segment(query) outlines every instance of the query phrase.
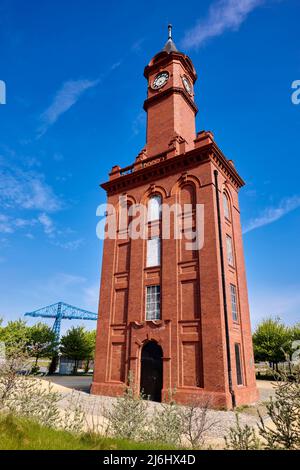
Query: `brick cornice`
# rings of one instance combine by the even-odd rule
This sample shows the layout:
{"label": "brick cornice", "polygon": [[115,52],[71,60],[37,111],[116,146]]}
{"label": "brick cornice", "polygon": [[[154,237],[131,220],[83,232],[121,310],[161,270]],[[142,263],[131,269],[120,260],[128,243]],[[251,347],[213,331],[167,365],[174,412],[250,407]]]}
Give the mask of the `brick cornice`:
{"label": "brick cornice", "polygon": [[155,56],[150,63],[150,64],[145,67],[144,71],[144,75],[147,80],[150,74],[154,73],[172,62],[173,61],[179,61],[190,75],[194,83],[197,79],[197,75],[192,62],[190,58],[186,55],[182,53],[178,52],[173,52],[169,54],[166,52],[162,51]]}
{"label": "brick cornice", "polygon": [[184,171],[188,169],[204,163],[208,161],[212,161],[218,167],[237,189],[244,186],[244,182],[235,169],[232,164],[228,161],[214,141],[200,148],[196,148],[186,153],[174,156],[170,158],[166,158],[167,153],[158,155],[144,161],[144,164],[152,160],[158,160],[158,162],[127,174],[121,176],[102,184],[101,187],[106,190],[108,194],[114,194],[127,191],[129,189],[140,185],[146,182],[150,183],[151,181],[156,180],[164,176]]}
{"label": "brick cornice", "polygon": [[171,87],[165,90],[164,90],[157,94],[145,100],[144,105],[143,107],[145,111],[147,111],[149,107],[155,103],[158,103],[164,99],[172,95],[173,94],[179,94],[184,98],[187,103],[193,110],[196,116],[197,112],[198,114],[198,109],[196,105],[189,95],[183,88],[177,87]]}
{"label": "brick cornice", "polygon": [[242,179],[235,168],[232,163],[229,162],[215,142],[214,141],[211,145],[213,152],[211,156],[213,161],[216,163],[220,170],[224,171],[223,172],[231,181],[237,188],[243,187],[245,184],[244,180]]}

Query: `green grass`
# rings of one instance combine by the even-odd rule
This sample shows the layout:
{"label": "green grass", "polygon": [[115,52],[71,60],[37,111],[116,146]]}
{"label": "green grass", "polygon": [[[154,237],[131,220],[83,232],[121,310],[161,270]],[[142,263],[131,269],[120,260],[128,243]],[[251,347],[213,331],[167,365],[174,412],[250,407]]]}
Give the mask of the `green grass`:
{"label": "green grass", "polygon": [[65,431],[56,430],[40,426],[38,423],[10,415],[0,416],[0,450],[132,450],[161,450],[174,449],[172,446],[162,445],[154,443],[141,443],[86,434],[78,435],[74,435]]}

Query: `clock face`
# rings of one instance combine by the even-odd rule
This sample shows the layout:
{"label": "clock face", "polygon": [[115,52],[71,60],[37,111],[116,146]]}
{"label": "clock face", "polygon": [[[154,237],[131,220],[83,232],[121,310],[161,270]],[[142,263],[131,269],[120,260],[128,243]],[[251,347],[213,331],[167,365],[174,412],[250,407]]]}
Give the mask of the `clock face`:
{"label": "clock face", "polygon": [[188,77],[183,76],[182,79],[183,84],[187,92],[191,95],[192,95],[192,86],[190,82],[187,78]]}
{"label": "clock face", "polygon": [[156,90],[160,88],[166,84],[169,78],[169,73],[166,71],[159,73],[155,78],[152,84],[152,88]]}

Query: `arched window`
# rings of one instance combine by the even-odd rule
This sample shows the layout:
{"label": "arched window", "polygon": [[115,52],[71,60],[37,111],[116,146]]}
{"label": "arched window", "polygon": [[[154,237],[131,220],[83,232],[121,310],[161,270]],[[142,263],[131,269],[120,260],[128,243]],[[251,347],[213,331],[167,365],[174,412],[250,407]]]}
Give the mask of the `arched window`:
{"label": "arched window", "polygon": [[159,266],[161,263],[161,242],[160,237],[156,236],[147,240],[147,254],[146,267],[150,267]]}
{"label": "arched window", "polygon": [[180,200],[182,207],[182,209],[184,209],[184,205],[190,205],[194,210],[195,206],[195,189],[193,185],[191,184],[186,184],[181,188],[180,195]]}
{"label": "arched window", "polygon": [[146,267],[150,267],[159,266],[161,263],[161,247],[160,230],[160,226],[156,227],[159,231],[154,234],[152,231],[153,226],[157,226],[156,222],[160,220],[161,214],[161,195],[154,195],[149,199],[148,206],[148,222],[150,222],[148,229],[147,252]]}
{"label": "arched window", "polygon": [[224,191],[223,196],[223,202],[224,214],[225,218],[229,220],[231,219],[230,214],[230,205],[228,197],[226,193]]}
{"label": "arched window", "polygon": [[181,215],[181,228],[180,253],[181,261],[190,261],[196,258],[197,254],[196,255],[195,244],[197,237],[197,230],[195,208],[196,210],[196,192],[195,187],[193,183],[188,183],[181,187],[180,193]]}
{"label": "arched window", "polygon": [[123,234],[124,235],[129,233],[129,226],[132,221],[131,208],[132,204],[133,205],[132,201],[128,200],[126,196],[122,196],[119,201],[118,214],[118,226],[119,234]]}
{"label": "arched window", "polygon": [[154,195],[149,199],[148,206],[148,222],[159,220],[161,216],[161,196],[159,195]]}

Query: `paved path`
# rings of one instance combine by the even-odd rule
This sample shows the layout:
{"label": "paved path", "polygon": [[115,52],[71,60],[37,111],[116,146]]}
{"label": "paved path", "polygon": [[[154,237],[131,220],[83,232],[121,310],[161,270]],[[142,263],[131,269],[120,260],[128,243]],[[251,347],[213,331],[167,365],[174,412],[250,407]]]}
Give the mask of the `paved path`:
{"label": "paved path", "polygon": [[56,376],[52,376],[46,377],[46,381],[47,380],[54,384],[76,390],[84,392],[89,393],[91,384],[92,384],[92,376],[64,376],[54,375]]}
{"label": "paved path", "polygon": [[260,397],[260,401],[266,401],[272,396],[274,396],[274,390],[273,383],[275,382],[263,380],[257,380],[257,387],[259,391]]}

